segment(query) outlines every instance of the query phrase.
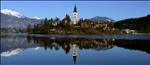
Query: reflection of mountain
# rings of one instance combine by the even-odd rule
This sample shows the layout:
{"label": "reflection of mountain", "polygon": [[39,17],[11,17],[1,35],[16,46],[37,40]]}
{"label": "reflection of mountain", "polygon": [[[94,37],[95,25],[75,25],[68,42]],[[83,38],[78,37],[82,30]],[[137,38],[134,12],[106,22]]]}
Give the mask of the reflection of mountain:
{"label": "reflection of mountain", "polygon": [[3,52],[1,52],[1,56],[7,57],[10,56],[15,55],[23,51],[23,49],[18,48],[16,49]]}
{"label": "reflection of mountain", "polygon": [[133,50],[138,50],[143,51],[147,53],[150,53],[150,46],[149,48],[150,44],[150,40],[117,40],[113,43],[115,43],[115,45],[121,47]]}
{"label": "reflection of mountain", "polygon": [[1,51],[1,56],[9,56],[14,55],[22,51],[22,49],[35,47],[40,46],[38,44],[30,43],[27,41],[26,37],[22,37],[10,36],[1,36],[1,48],[0,53]]}

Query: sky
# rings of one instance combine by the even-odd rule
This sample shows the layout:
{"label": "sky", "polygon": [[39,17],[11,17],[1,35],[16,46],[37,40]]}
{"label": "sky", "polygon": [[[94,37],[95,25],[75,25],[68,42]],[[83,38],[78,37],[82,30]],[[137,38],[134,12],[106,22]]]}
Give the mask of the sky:
{"label": "sky", "polygon": [[78,17],[81,18],[90,18],[96,16],[102,16],[111,18],[115,20],[122,20],[122,19],[138,17],[144,16],[148,14],[150,14],[150,1],[1,1],[1,9],[7,9],[14,10],[19,12],[25,16],[29,17],[31,18],[36,16],[37,17],[43,18],[47,17],[48,18],[52,18],[59,17],[60,19],[64,18],[66,14],[69,14],[72,20],[74,6],[76,3],[78,13]]}

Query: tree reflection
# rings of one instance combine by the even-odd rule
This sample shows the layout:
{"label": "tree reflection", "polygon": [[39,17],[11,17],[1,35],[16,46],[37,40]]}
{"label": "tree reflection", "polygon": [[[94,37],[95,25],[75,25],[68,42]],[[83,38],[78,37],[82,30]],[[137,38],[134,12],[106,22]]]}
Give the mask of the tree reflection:
{"label": "tree reflection", "polygon": [[33,40],[35,44],[39,44],[45,48],[45,50],[49,49],[51,50],[56,49],[54,50],[59,50],[61,47],[67,55],[70,51],[70,49],[72,49],[72,53],[74,64],[78,63],[77,62],[78,49],[82,50],[85,49],[102,50],[101,49],[103,50],[110,49],[113,47],[113,43],[112,40],[108,40],[104,39],[100,40],[101,39],[90,39],[78,38],[80,39],[76,38],[56,38],[42,37],[43,38],[39,37],[26,37],[29,38],[29,41]]}
{"label": "tree reflection", "polygon": [[150,43],[149,45],[150,41],[150,40],[116,40],[112,39],[114,40],[110,39],[93,39],[77,38],[59,38],[43,37],[27,37],[29,41],[33,40],[35,42],[33,43],[39,44],[45,48],[45,50],[50,49],[50,50],[55,49],[56,51],[60,49],[61,48],[63,49],[66,54],[68,54],[70,51],[71,48],[73,50],[72,54],[74,63],[76,64],[77,63],[76,59],[77,61],[77,49],[83,50],[84,49],[92,49],[97,51],[110,49],[114,47],[115,46],[123,47],[124,48],[137,50],[142,51],[148,53],[150,53],[150,47],[149,49]]}
{"label": "tree reflection", "polygon": [[114,44],[117,46],[121,47],[132,50],[138,50],[143,51],[149,54],[150,52],[150,40],[117,40],[113,42],[115,43]]}
{"label": "tree reflection", "polygon": [[131,49],[143,51],[147,53],[150,53],[150,47],[149,49],[150,44],[150,40],[125,40],[121,39],[123,40],[119,39],[121,40],[107,39],[93,39],[77,38],[59,38],[43,37],[27,37],[29,41],[33,41],[34,43],[39,44],[45,48],[46,51],[48,47],[49,49],[53,50],[51,49],[59,50],[61,47],[65,52],[66,54],[69,53],[70,49],[71,49],[71,45],[76,44],[80,50],[85,49],[101,50],[111,49],[113,46],[117,46],[129,49]]}
{"label": "tree reflection", "polygon": [[88,49],[103,48],[108,48],[109,49],[113,47],[113,41],[112,40],[100,39],[102,40],[98,39],[87,39],[79,38],[81,39],[75,38],[54,38],[56,39],[52,38],[44,37],[45,38],[37,37],[31,37],[33,38],[27,37],[31,39],[30,40],[32,39],[34,42],[34,43],[38,44],[42,44],[40,45],[46,48],[45,49],[46,51],[48,47],[49,49],[53,50],[51,49],[59,50],[57,49],[62,48],[65,52],[66,54],[70,52],[69,51],[72,45],[75,44],[77,45],[80,50],[84,49]]}

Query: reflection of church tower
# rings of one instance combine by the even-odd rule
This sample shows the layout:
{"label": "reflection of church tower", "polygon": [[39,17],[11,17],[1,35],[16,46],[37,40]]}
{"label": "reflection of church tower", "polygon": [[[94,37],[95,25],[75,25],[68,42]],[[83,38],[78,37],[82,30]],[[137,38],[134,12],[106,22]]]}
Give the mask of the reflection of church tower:
{"label": "reflection of church tower", "polygon": [[76,5],[75,5],[73,13],[73,24],[77,24],[78,19],[78,15]]}
{"label": "reflection of church tower", "polygon": [[77,45],[75,44],[73,44],[73,50],[72,57],[73,55],[74,64],[76,64],[77,52]]}

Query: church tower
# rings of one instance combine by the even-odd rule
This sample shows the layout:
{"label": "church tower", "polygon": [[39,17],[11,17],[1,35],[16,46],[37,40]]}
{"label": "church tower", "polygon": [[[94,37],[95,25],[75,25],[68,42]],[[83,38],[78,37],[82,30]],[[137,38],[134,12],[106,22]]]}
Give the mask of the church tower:
{"label": "church tower", "polygon": [[78,20],[78,15],[76,5],[75,5],[73,13],[73,24],[77,24]]}

